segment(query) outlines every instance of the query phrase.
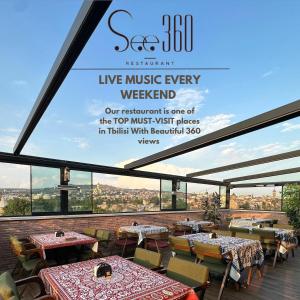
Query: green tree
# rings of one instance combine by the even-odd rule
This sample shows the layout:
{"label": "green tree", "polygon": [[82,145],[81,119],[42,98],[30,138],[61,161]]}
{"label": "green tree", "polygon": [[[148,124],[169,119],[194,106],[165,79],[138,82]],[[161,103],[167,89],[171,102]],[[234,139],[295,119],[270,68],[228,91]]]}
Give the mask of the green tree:
{"label": "green tree", "polygon": [[30,215],[31,213],[31,205],[29,200],[22,198],[13,198],[8,201],[7,206],[6,205],[3,209],[3,215],[6,216],[13,216],[26,215]]}
{"label": "green tree", "polygon": [[289,223],[297,229],[300,228],[300,185],[298,184],[288,184],[283,187],[283,209],[287,214],[288,219],[289,217]]}

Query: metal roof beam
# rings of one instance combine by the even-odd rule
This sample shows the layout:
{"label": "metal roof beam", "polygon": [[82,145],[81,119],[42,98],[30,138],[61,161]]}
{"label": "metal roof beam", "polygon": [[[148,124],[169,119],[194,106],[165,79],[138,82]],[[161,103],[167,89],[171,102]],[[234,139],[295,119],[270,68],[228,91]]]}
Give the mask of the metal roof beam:
{"label": "metal roof beam", "polygon": [[184,176],[179,176],[171,174],[149,172],[134,170],[127,170],[123,168],[119,168],[107,166],[92,164],[78,162],[39,157],[23,155],[14,156],[12,153],[0,152],[0,162],[4,163],[8,163],[26,165],[31,165],[36,166],[58,168],[64,167],[68,167],[72,170],[100,173],[117,175],[138,177],[155,179],[178,180],[185,182],[189,182],[194,183],[212,185],[221,185],[225,187],[226,183],[219,181],[209,180],[197,178],[188,178]]}
{"label": "metal roof beam", "polygon": [[256,174],[238,177],[225,179],[223,181],[227,183],[235,182],[240,181],[244,181],[254,179],[262,178],[267,177],[271,177],[281,175],[296,173],[300,172],[300,167],[296,167],[298,168],[293,168],[280,170],[269,172],[260,173]]}
{"label": "metal roof beam", "polygon": [[216,173],[232,170],[263,164],[282,160],[294,158],[300,156],[300,150],[294,150],[296,151],[292,151],[279,154],[260,158],[232,164],[214,168],[196,172],[190,173],[185,176],[189,177],[194,177],[206,175]]}
{"label": "metal roof beam", "polygon": [[148,156],[132,162],[124,166],[127,169],[136,169],[157,162],[180,155],[211,145],[251,132],[295,117],[300,116],[300,100],[298,100],[248,119],[200,137]]}
{"label": "metal roof beam", "polygon": [[111,3],[109,0],[85,0],[80,9],[60,51],[38,96],[34,105],[18,138],[13,151],[15,155],[19,155],[33,131],[49,105],[78,57],[103,16]]}
{"label": "metal roof beam", "polygon": [[229,185],[229,187],[230,189],[239,188],[258,187],[277,186],[282,186],[288,184],[300,184],[300,180],[296,181],[290,181],[272,182],[257,182],[241,184],[233,184]]}

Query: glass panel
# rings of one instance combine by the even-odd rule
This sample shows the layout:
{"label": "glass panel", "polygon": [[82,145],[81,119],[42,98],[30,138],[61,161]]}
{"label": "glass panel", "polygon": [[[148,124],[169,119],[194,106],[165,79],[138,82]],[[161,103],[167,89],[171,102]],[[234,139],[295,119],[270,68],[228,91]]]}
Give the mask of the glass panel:
{"label": "glass panel", "polygon": [[31,200],[30,187],[30,167],[28,166],[16,165],[12,164],[0,163],[0,216],[12,216],[31,215],[31,205],[30,198]]}
{"label": "glass panel", "polygon": [[226,187],[224,186],[220,186],[219,190],[220,200],[220,208],[226,208]]}
{"label": "glass panel", "polygon": [[231,189],[230,202],[230,209],[263,210],[281,210],[281,202],[282,186],[278,187],[261,187],[239,188]]}
{"label": "glass panel", "polygon": [[168,210],[172,209],[172,181],[170,180],[161,180],[161,209],[164,210]]}
{"label": "glass panel", "polygon": [[219,197],[219,186],[209,185],[200,184],[194,183],[187,183],[187,200],[188,210],[193,210],[206,209],[207,206],[213,203],[214,203],[215,199]]}
{"label": "glass panel", "polygon": [[187,183],[185,182],[180,182],[179,189],[176,189],[176,209],[186,209],[187,207],[187,193],[186,195],[187,189]]}
{"label": "glass panel", "polygon": [[70,176],[70,180],[69,185],[74,185],[78,188],[75,190],[68,190],[68,208],[69,212],[84,211],[92,211],[92,175],[90,172],[76,171],[71,171]]}
{"label": "glass panel", "polygon": [[32,213],[56,213],[61,211],[60,196],[60,192],[57,187],[60,183],[60,169],[55,168],[51,168],[31,166],[32,186]]}
{"label": "glass panel", "polygon": [[112,212],[110,213],[125,212],[150,211],[159,211],[159,204],[160,196],[159,192],[160,188],[160,181],[155,179],[137,178],[138,177],[121,176],[93,173],[93,179],[94,183],[93,188],[93,211],[96,213],[101,213]]}

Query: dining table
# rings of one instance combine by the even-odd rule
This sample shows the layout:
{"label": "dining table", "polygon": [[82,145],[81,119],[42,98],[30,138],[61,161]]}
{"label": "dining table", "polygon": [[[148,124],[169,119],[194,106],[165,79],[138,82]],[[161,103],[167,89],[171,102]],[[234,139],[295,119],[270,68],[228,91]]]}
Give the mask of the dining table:
{"label": "dining table", "polygon": [[239,219],[232,219],[229,225],[229,227],[236,227],[247,226],[251,226],[254,224],[271,223],[275,222],[274,221],[274,219],[266,218],[241,218]]}
{"label": "dining table", "polygon": [[182,225],[184,225],[192,228],[193,231],[198,232],[201,230],[201,227],[206,226],[210,226],[214,225],[214,223],[210,221],[200,220],[182,220],[184,221],[179,221],[175,224]]}
{"label": "dining table", "polygon": [[228,259],[232,259],[232,263],[230,273],[230,277],[237,282],[241,279],[241,275],[245,268],[255,265],[261,266],[264,261],[264,255],[261,243],[257,240],[253,240],[234,237],[218,235],[215,237],[208,233],[197,233],[193,234],[181,236],[178,238],[187,239],[189,242],[191,247],[193,247],[195,241],[203,243],[215,245],[219,245],[222,253],[225,257],[228,256]]}
{"label": "dining table", "polygon": [[61,248],[73,246],[84,245],[90,245],[96,249],[98,242],[95,238],[82,234],[72,231],[66,231],[63,236],[57,237],[54,232],[42,234],[34,234],[29,236],[30,241],[38,248],[39,248],[44,259],[46,259],[46,250]]}
{"label": "dining table", "polygon": [[[146,300],[155,299],[168,300],[182,299],[187,300],[198,299],[193,289],[190,287],[172,279],[162,274],[157,273],[146,268],[131,261],[118,256],[108,256],[110,257],[101,258],[43,269],[39,272],[39,276],[42,280],[48,293],[56,300],[98,300]],[[111,276],[107,277],[98,277],[94,275],[94,267],[101,263],[105,263],[110,265],[112,270]]]}
{"label": "dining table", "polygon": [[146,236],[146,234],[159,233],[164,232],[168,232],[168,228],[163,226],[149,225],[133,225],[131,226],[121,226],[119,230],[122,232],[125,232],[134,233],[138,235],[138,244],[141,244]]}

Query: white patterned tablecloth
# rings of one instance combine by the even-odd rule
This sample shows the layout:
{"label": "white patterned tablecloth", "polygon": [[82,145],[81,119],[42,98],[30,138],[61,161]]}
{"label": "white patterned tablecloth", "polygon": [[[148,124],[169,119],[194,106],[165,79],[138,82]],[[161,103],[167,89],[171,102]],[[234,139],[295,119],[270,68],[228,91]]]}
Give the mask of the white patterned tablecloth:
{"label": "white patterned tablecloth", "polygon": [[144,239],[146,234],[155,233],[167,232],[168,230],[168,228],[167,227],[151,225],[138,225],[136,226],[124,226],[120,227],[120,231],[125,232],[134,233],[138,234],[138,244],[140,244]]}
{"label": "white patterned tablecloth", "polygon": [[260,241],[239,238],[226,236],[219,236],[216,238],[210,238],[209,233],[199,233],[195,234],[182,236],[179,238],[187,239],[192,247],[195,240],[204,243],[216,245],[219,245],[223,254],[230,252],[232,257],[232,265],[230,275],[236,282],[240,279],[241,272],[247,267],[255,265],[262,265],[264,258],[263,250]]}
{"label": "white patterned tablecloth", "polygon": [[202,227],[200,226],[214,225],[214,223],[210,221],[200,221],[192,220],[188,221],[184,220],[185,221],[178,221],[177,224],[179,225],[183,225],[191,227],[195,232],[199,232],[199,229]]}

